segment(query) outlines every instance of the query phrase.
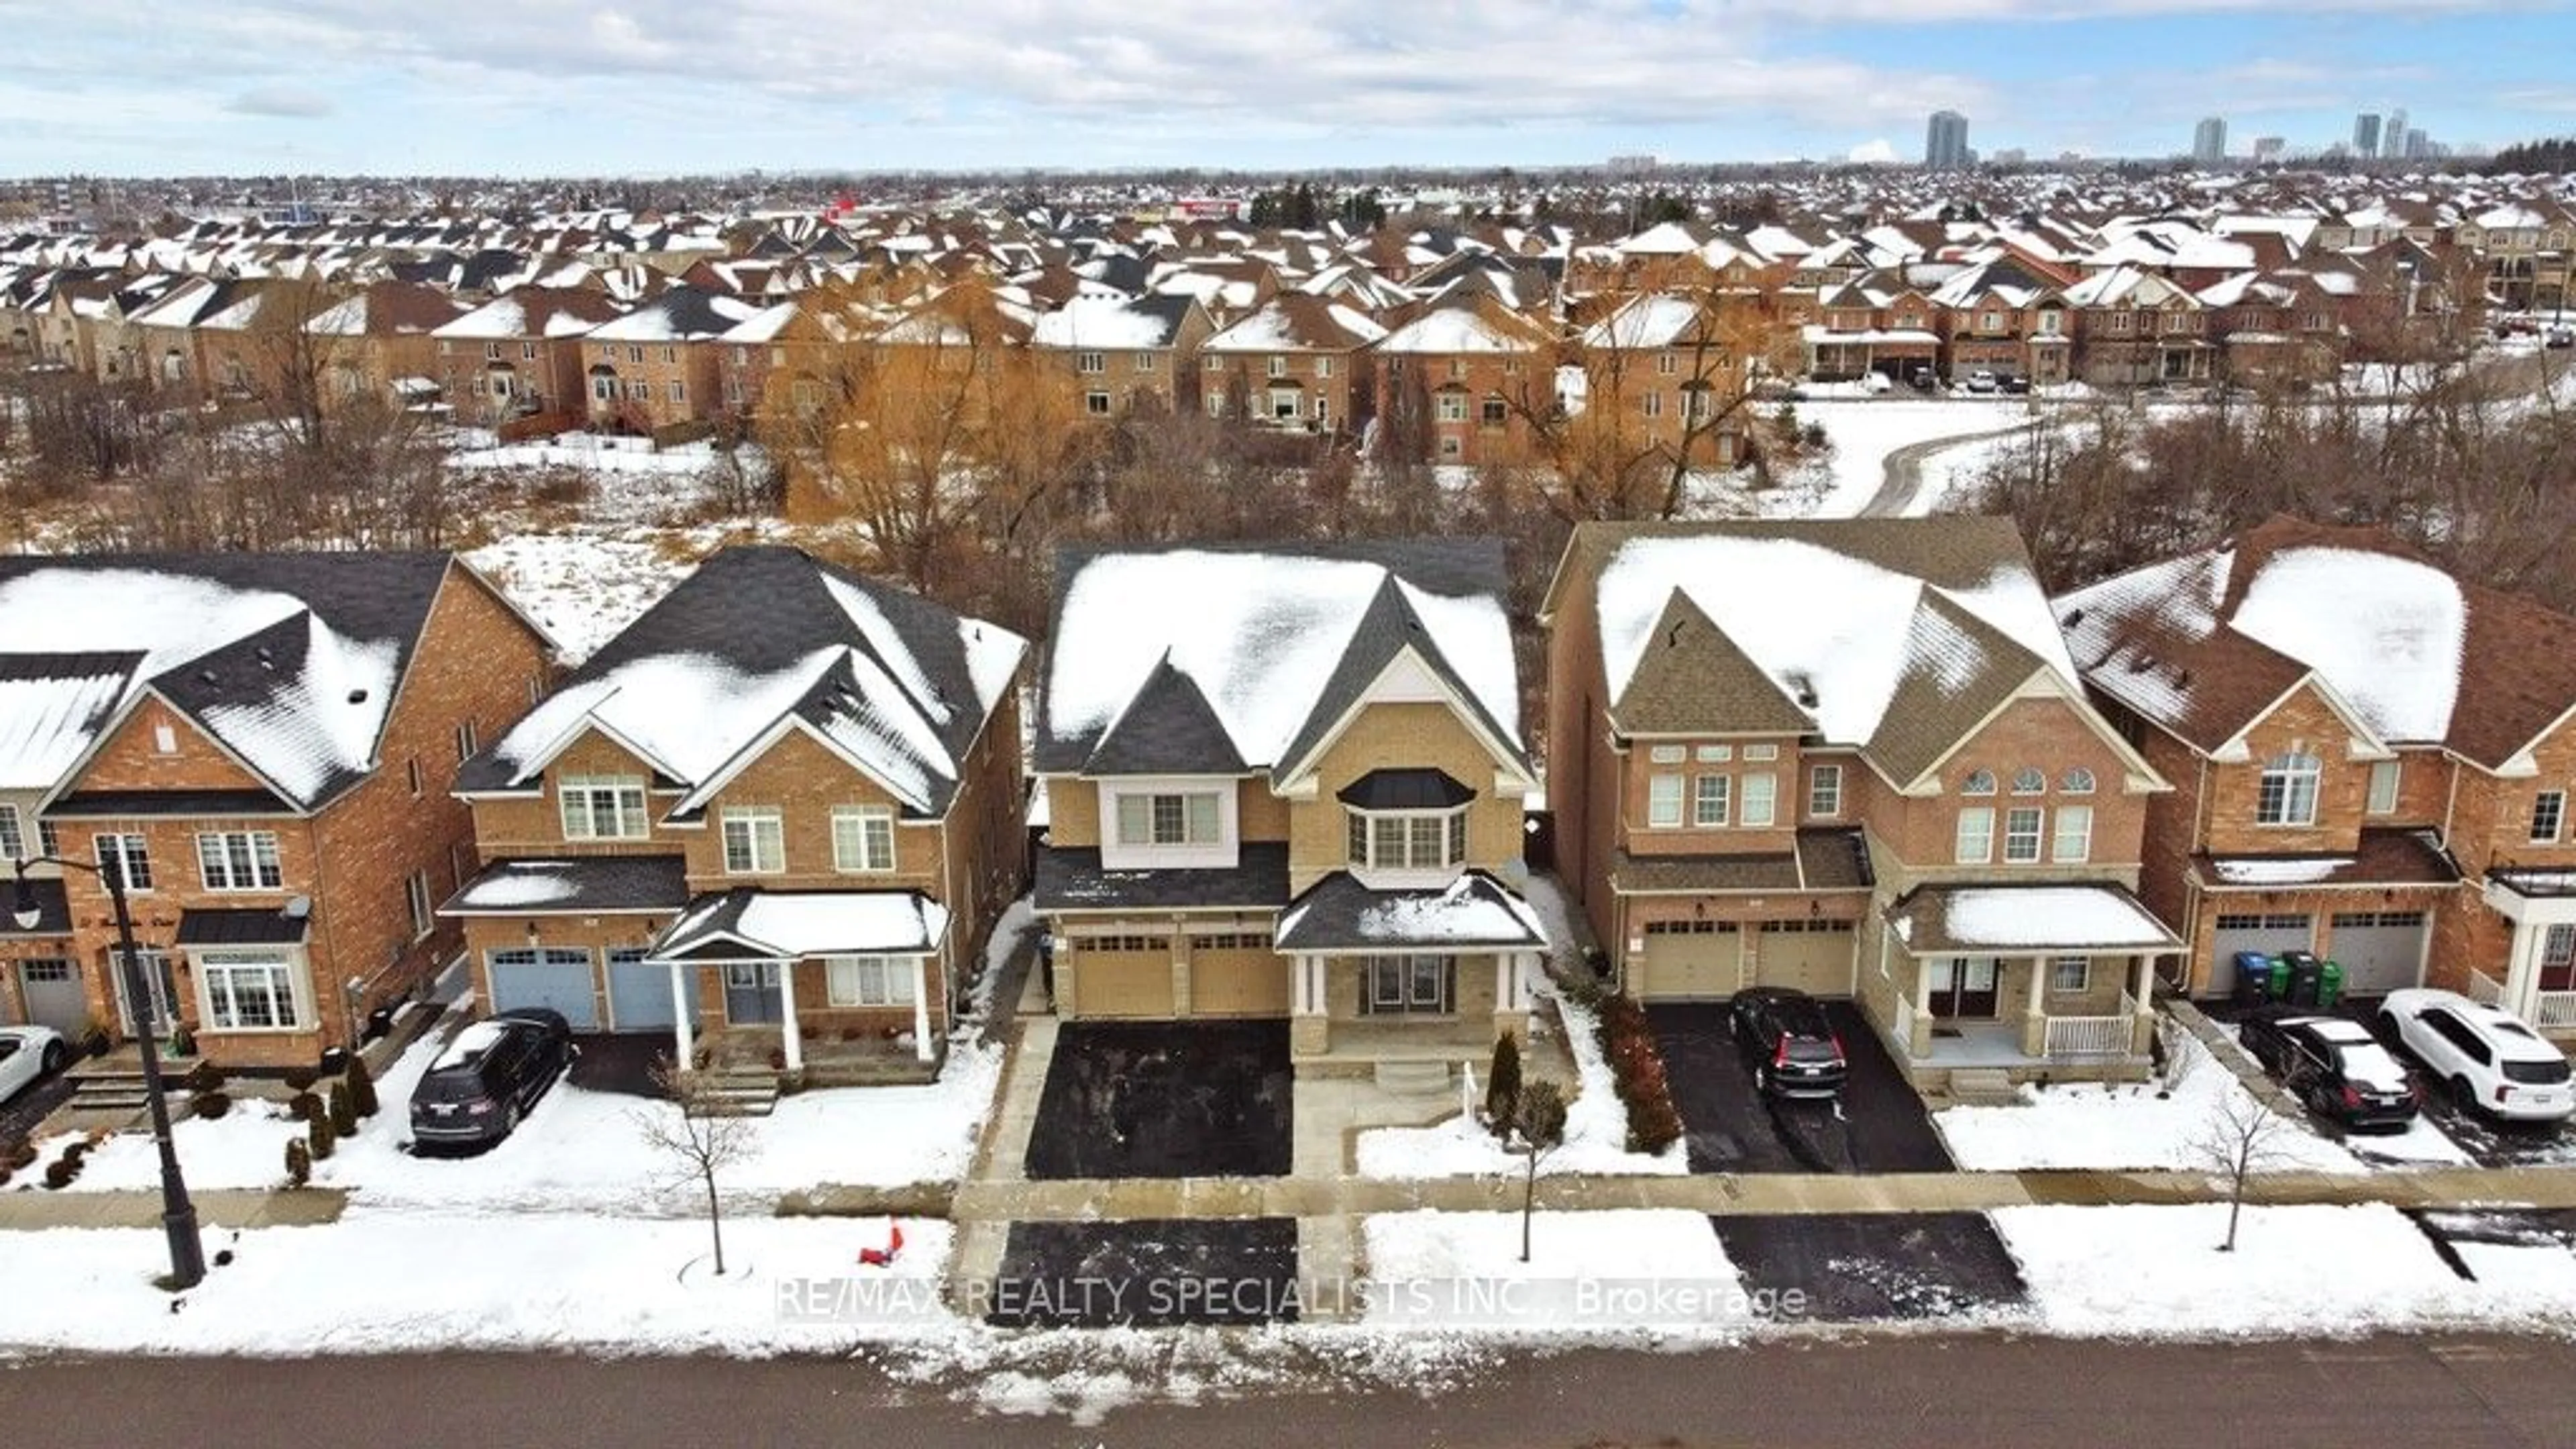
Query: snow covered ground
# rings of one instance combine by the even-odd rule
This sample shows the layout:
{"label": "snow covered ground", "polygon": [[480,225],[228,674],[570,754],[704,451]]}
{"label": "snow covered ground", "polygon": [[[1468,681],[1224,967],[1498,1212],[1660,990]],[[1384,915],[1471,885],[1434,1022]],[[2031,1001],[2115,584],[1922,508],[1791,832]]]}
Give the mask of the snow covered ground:
{"label": "snow covered ground", "polygon": [[[2168,1097],[2158,1084],[2025,1086],[2018,1106],[1957,1106],[1933,1113],[1933,1120],[1959,1167],[1969,1170],[2089,1169],[2094,1170],[2208,1170],[2216,1166],[2205,1147],[2225,1100],[2253,1105],[2242,1084],[2195,1039],[2186,1037],[2184,1051],[2192,1063]],[[2272,1170],[2303,1169],[2342,1172],[2365,1170],[2352,1154],[2314,1134],[2304,1121],[2283,1120],[2271,1139],[2278,1151]]]}
{"label": "snow covered ground", "polygon": [[727,1276],[712,1275],[704,1219],[634,1220],[579,1213],[516,1217],[497,1225],[483,1214],[356,1213],[333,1225],[206,1233],[208,1255],[231,1254],[200,1286],[175,1300],[150,1285],[167,1260],[160,1230],[59,1229],[43,1234],[43,1251],[12,1253],[11,1292],[0,1296],[0,1345],[73,1351],[277,1355],[421,1351],[426,1348],[599,1349],[629,1352],[758,1354],[839,1349],[860,1339],[952,1334],[958,1322],[937,1304],[937,1277],[951,1242],[947,1223],[907,1220],[905,1249],[888,1269],[859,1265],[859,1248],[884,1244],[886,1220],[745,1217],[725,1223]]}
{"label": "snow covered ground", "polygon": [[1770,516],[1854,517],[1884,486],[1886,457],[1902,448],[1947,438],[1962,438],[2016,428],[2028,421],[2027,406],[2020,401],[1958,400],[1882,400],[1878,401],[1811,401],[1792,404],[1800,425],[1821,425],[1831,446],[1830,455],[1803,469],[1763,499],[1763,511]]}
{"label": "snow covered ground", "polygon": [[1997,1229],[2024,1269],[2034,1318],[2048,1331],[2076,1335],[2163,1336],[2269,1335],[2312,1336],[2434,1326],[2576,1326],[2576,1258],[2564,1245],[2475,1245],[2474,1281],[2458,1277],[2406,1216],[2384,1205],[2245,1208],[2236,1252],[2221,1252],[2228,1210],[2222,1203],[2185,1206],[2008,1208],[1992,1214]]}
{"label": "snow covered ground", "polygon": [[1598,1212],[1539,1212],[1531,1218],[1531,1261],[1521,1262],[1522,1216],[1517,1212],[1414,1212],[1372,1215],[1362,1222],[1370,1287],[1364,1322],[1419,1329],[1449,1327],[1604,1335],[1632,1332],[1741,1331],[1767,1312],[1769,1305],[1747,1293],[1705,1215],[1676,1210],[1615,1210]]}

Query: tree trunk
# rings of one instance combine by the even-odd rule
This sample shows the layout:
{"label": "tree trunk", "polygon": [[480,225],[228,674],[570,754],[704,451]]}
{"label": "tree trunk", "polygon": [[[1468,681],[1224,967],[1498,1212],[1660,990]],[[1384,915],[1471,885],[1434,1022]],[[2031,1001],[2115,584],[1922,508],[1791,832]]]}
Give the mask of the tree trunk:
{"label": "tree trunk", "polygon": [[1538,1158],[1538,1153],[1534,1150],[1529,1154],[1525,1167],[1525,1187],[1520,1262],[1527,1263],[1532,1260],[1532,1224],[1534,1209],[1535,1170]]}
{"label": "tree trunk", "polygon": [[2239,1219],[2242,1205],[2242,1190],[2241,1186],[2231,1195],[2227,1234],[2220,1251],[2233,1252],[2236,1246]]}
{"label": "tree trunk", "polygon": [[713,1250],[714,1271],[719,1277],[726,1273],[722,1239],[720,1202],[713,1172],[711,1168],[703,1173],[706,1190]]}

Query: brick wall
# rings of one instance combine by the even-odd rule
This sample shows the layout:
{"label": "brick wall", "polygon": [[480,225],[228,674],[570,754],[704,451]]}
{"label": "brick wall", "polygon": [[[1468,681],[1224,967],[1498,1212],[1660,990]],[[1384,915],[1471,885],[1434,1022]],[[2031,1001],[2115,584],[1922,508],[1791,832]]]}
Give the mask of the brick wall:
{"label": "brick wall", "polygon": [[[2245,733],[2250,759],[2240,763],[2212,762],[2203,848],[2216,855],[2352,851],[2364,820],[2370,763],[2350,758],[2351,730],[2314,689],[2304,685]],[[2257,824],[2257,799],[2265,761],[2298,749],[2321,760],[2315,823],[2311,826],[2274,826]]]}
{"label": "brick wall", "polygon": [[1499,871],[1521,859],[1523,810],[1519,797],[1495,794],[1495,758],[1447,705],[1432,703],[1377,703],[1363,708],[1316,763],[1317,794],[1290,807],[1290,890],[1293,897],[1349,863],[1348,813],[1337,797],[1340,791],[1373,770],[1434,768],[1474,790],[1477,798],[1468,808],[1467,862],[1473,867]]}

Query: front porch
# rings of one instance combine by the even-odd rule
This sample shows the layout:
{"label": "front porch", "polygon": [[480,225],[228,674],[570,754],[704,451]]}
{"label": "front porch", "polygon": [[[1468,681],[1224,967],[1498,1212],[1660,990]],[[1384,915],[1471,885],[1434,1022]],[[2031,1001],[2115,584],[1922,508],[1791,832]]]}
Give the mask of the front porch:
{"label": "front porch", "polygon": [[2503,977],[2473,968],[2468,971],[2468,996],[2513,1013],[2541,1032],[2565,1041],[2576,1038],[2576,871],[2502,868],[2490,872],[2484,888],[2485,903],[2504,917],[2513,932]]}
{"label": "front porch", "polygon": [[1390,1060],[1443,1063],[1484,1059],[1499,1035],[1527,1036],[1532,980],[1546,941],[1528,903],[1483,872],[1470,871],[1438,890],[1371,890],[1349,875],[1335,874],[1300,898],[1281,918],[1274,944],[1288,959],[1291,1052],[1302,1072],[1328,1058],[1367,1072]]}
{"label": "front porch", "polygon": [[933,1040],[926,1055],[907,1032],[896,1035],[807,1024],[798,1029],[797,1068],[787,1068],[787,1030],[783,1024],[719,1025],[698,1034],[695,1068],[730,1077],[766,1071],[777,1075],[786,1089],[889,1085],[923,1085],[935,1081],[945,1061],[946,1042]]}

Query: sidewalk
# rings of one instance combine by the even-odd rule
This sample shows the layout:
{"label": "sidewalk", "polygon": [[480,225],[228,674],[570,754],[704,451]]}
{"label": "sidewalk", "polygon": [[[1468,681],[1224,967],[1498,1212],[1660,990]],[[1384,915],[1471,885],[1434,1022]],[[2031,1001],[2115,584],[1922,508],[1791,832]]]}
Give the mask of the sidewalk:
{"label": "sidewalk", "polygon": [[[0,1192],[0,1231],[37,1230],[52,1228],[158,1228],[162,1219],[162,1201],[158,1191],[52,1191],[32,1189]],[[346,1207],[347,1194],[336,1189],[310,1187],[291,1190],[204,1190],[190,1194],[204,1228],[250,1228],[315,1226],[338,1220]]]}

